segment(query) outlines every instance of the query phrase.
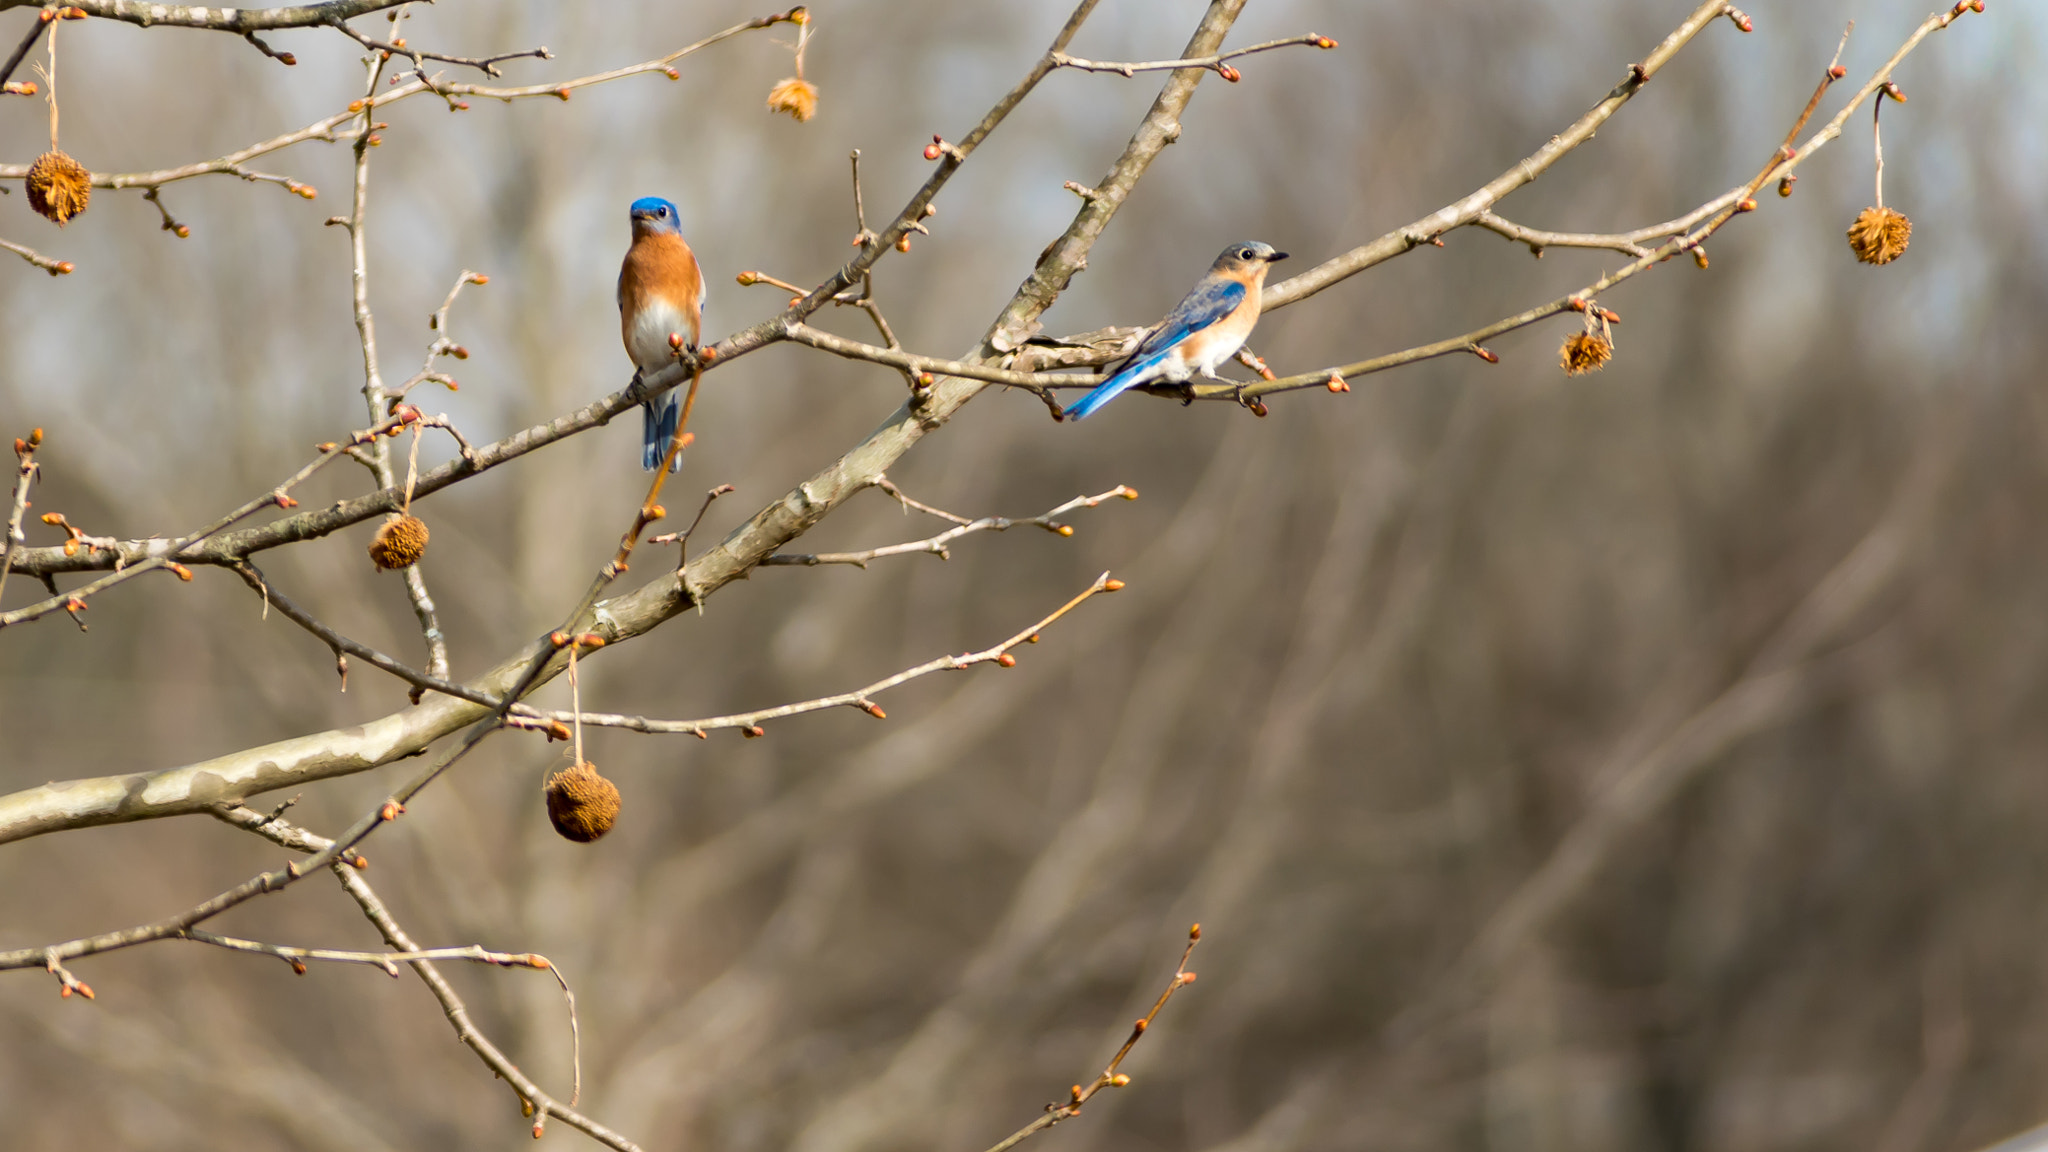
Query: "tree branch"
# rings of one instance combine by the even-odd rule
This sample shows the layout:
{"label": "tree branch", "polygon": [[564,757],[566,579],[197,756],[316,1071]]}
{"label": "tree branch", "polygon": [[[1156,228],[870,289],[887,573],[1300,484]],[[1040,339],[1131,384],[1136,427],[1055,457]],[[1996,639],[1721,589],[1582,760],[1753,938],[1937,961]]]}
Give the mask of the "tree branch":
{"label": "tree branch", "polygon": [[[66,0],[66,6],[80,8],[90,16],[121,21],[144,27],[173,26],[243,34],[268,30],[319,26],[402,5],[410,0],[326,0],[320,3],[249,9],[245,8],[169,5],[142,0]],[[40,6],[42,0],[0,0],[0,10]]]}
{"label": "tree branch", "polygon": [[622,729],[647,734],[675,734],[703,736],[709,731],[738,728],[753,736],[762,735],[763,721],[843,707],[853,707],[884,720],[887,715],[871,701],[874,695],[935,672],[964,670],[981,663],[997,663],[1007,668],[1017,663],[1009,651],[1023,644],[1037,642],[1040,632],[1098,593],[1119,591],[1125,584],[1103,572],[1093,584],[1051,614],[989,649],[955,656],[940,657],[846,693],[739,714],[697,720],[669,721],[606,713],[546,711],[516,705],[514,713],[566,724],[579,720],[586,725]]}

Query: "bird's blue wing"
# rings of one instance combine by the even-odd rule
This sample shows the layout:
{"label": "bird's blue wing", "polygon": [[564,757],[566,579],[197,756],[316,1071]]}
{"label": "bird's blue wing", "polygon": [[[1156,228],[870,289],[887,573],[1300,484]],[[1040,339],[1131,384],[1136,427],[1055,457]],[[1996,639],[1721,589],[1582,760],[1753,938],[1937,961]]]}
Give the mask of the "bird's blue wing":
{"label": "bird's blue wing", "polygon": [[1133,357],[1134,361],[1171,348],[1189,334],[1205,329],[1230,315],[1244,301],[1247,291],[1244,284],[1234,280],[1211,278],[1196,286],[1167,316],[1156,330],[1141,345]]}
{"label": "bird's blue wing", "polygon": [[1234,280],[1207,279],[1190,292],[1146,339],[1111,379],[1098,386],[1064,413],[1068,419],[1076,420],[1084,418],[1136,383],[1142,374],[1162,361],[1181,340],[1218,322],[1231,314],[1243,301],[1247,292],[1245,285]]}

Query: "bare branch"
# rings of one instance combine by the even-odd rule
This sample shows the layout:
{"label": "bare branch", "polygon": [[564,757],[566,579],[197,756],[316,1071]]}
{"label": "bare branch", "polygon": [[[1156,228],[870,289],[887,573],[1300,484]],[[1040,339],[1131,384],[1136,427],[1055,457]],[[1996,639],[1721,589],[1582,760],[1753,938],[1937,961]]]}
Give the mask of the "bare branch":
{"label": "bare branch", "polygon": [[1490,211],[1482,211],[1474,217],[1473,224],[1528,245],[1534,255],[1540,258],[1545,247],[1571,247],[1615,250],[1636,257],[1648,256],[1648,250],[1641,246],[1644,241],[1661,239],[1686,232],[1703,219],[1741,199],[1747,192],[1747,186],[1738,186],[1687,214],[1673,220],[1623,233],[1600,234],[1551,232],[1529,228],[1509,221]]}
{"label": "bare branch", "polygon": [[1005,1152],[1030,1137],[1080,1113],[1084,1105],[1105,1087],[1122,1087],[1129,1084],[1130,1077],[1119,1072],[1121,1064],[1148,1030],[1166,1004],[1180,988],[1195,981],[1197,975],[1186,970],[1187,961],[1201,935],[1200,923],[1190,928],[1187,944],[1173,976],[1148,1013],[1135,1022],[1131,1033],[1102,1072],[1087,1086],[1073,1085],[1068,1100],[1047,1105],[1044,1115],[991,1147],[987,1152]]}
{"label": "bare branch", "polygon": [[495,707],[498,702],[494,697],[412,668],[376,650],[351,640],[335,631],[276,590],[253,564],[242,562],[231,568],[262,597],[266,607],[276,607],[281,613],[329,646],[338,656],[344,653],[354,656],[414,686],[415,690],[431,690],[488,707]]}
{"label": "bare branch", "polygon": [[[409,0],[326,0],[320,3],[249,9],[245,8],[168,5],[145,0],[67,0],[67,6],[79,8],[92,17],[118,20],[143,27],[174,26],[242,34],[257,31],[318,26],[398,6]],[[40,6],[41,0],[0,0],[0,12],[17,7]]]}
{"label": "bare branch", "polygon": [[1300,301],[1332,285],[1472,221],[1515,190],[1536,179],[1568,153],[1586,141],[1707,25],[1724,14],[1726,0],[1705,0],[1640,63],[1632,65],[1627,77],[1582,117],[1535,152],[1476,191],[1428,215],[1302,273],[1265,289],[1262,306],[1269,311]]}
{"label": "bare branch", "polygon": [[1101,62],[1070,56],[1062,52],[1054,54],[1055,66],[1094,72],[1114,72],[1128,78],[1139,72],[1202,68],[1216,71],[1227,81],[1236,82],[1239,77],[1235,69],[1228,67],[1226,62],[1232,59],[1285,47],[1303,45],[1312,46],[1327,50],[1338,46],[1336,41],[1325,36],[1311,33],[1265,42],[1244,48],[1197,58],[1146,62]]}
{"label": "bare branch", "polygon": [[1096,496],[1075,498],[1036,517],[1015,519],[1000,517],[964,518],[911,500],[883,477],[875,484],[906,506],[952,521],[957,527],[929,538],[855,552],[804,554],[777,553],[762,561],[762,566],[815,566],[831,564],[850,564],[864,569],[871,560],[891,556],[913,554],[930,554],[949,560],[948,544],[959,538],[980,531],[1000,532],[1022,525],[1037,526],[1061,536],[1072,535],[1072,527],[1056,521],[1054,517],[1077,508],[1092,508],[1111,498],[1137,499],[1137,491],[1122,485]]}
{"label": "bare branch", "polygon": [[851,359],[863,360],[925,375],[942,375],[983,381],[1021,388],[1043,396],[1051,386],[1092,386],[1104,380],[1103,376],[1049,376],[1045,374],[1020,372],[973,363],[927,357],[903,352],[899,349],[878,347],[834,335],[798,322],[790,322],[786,328],[789,340]]}
{"label": "bare branch", "polygon": [[564,724],[581,719],[582,724],[653,734],[705,735],[708,731],[737,728],[755,737],[762,734],[764,721],[841,707],[855,707],[880,719],[887,716],[872,700],[873,695],[936,672],[962,670],[983,663],[996,663],[1008,668],[1017,662],[1009,651],[1023,644],[1036,642],[1040,632],[1098,593],[1118,591],[1125,585],[1105,572],[1089,587],[1054,612],[993,647],[956,656],[940,657],[847,693],[740,714],[688,721],[666,721],[614,714],[544,711],[516,705],[515,713]]}
{"label": "bare branch", "polygon": [[392,952],[371,952],[293,947],[226,936],[191,928],[176,938],[241,952],[272,956],[291,962],[295,970],[303,974],[307,961],[356,964],[377,967],[394,977],[399,975],[398,964],[426,960],[462,960],[504,967],[522,967],[553,971],[553,967],[546,957],[533,953],[506,953],[490,951],[478,945]]}
{"label": "bare branch", "polygon": [[[563,990],[571,1023],[573,1083],[571,1100],[566,1106],[543,1091],[474,1025],[465,1003],[428,958],[406,960],[437,1000],[459,1039],[476,1053],[485,1066],[512,1085],[523,1105],[541,1117],[554,1116],[618,1152],[640,1152],[633,1142],[575,1110],[580,1096],[580,1029],[572,991],[556,966],[548,965]],[[410,953],[420,951],[359,872],[367,864],[349,852],[329,865],[342,885],[391,947]],[[326,838],[239,805],[221,805],[211,811],[217,817],[299,852],[321,852],[334,844]]]}
{"label": "bare branch", "polygon": [[0,238],[0,248],[18,255],[36,267],[44,269],[53,276],[72,272],[75,266],[71,262],[57,260],[44,256],[29,248]]}
{"label": "bare branch", "polygon": [[36,428],[26,437],[16,439],[17,474],[9,513],[4,530],[4,536],[0,536],[0,591],[3,591],[11,568],[12,557],[19,544],[26,542],[21,523],[30,504],[29,493],[38,470],[34,457],[43,437],[41,428]]}

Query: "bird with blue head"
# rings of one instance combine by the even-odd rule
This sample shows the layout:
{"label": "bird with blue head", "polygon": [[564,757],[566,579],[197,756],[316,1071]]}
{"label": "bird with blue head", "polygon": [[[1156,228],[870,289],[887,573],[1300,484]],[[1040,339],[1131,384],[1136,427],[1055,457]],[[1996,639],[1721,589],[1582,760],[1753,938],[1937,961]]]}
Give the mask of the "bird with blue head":
{"label": "bird with blue head", "polygon": [[1218,256],[1205,276],[1147,337],[1115,373],[1063,413],[1067,420],[1083,419],[1128,388],[1158,380],[1183,385],[1196,376],[1229,383],[1215,371],[1244,345],[1260,315],[1264,282],[1271,264],[1288,256],[1263,242],[1251,241],[1230,245]]}
{"label": "bird with blue head", "polygon": [[[661,197],[643,197],[629,205],[632,241],[621,268],[617,292],[624,345],[636,368],[636,380],[653,374],[676,360],[671,337],[680,337],[684,346],[694,353],[700,340],[704,280],[695,256],[680,234],[677,205]],[[645,470],[658,469],[678,428],[679,408],[677,392],[673,389],[644,405],[642,463]],[[671,471],[680,468],[680,457],[671,462]]]}

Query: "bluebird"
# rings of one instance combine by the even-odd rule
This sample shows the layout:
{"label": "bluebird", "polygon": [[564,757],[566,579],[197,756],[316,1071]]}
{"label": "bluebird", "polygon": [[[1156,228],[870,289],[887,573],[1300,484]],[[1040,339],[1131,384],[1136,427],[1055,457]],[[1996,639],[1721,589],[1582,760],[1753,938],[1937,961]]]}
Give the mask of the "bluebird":
{"label": "bluebird", "polygon": [[1064,412],[1068,419],[1082,419],[1127,389],[1156,379],[1184,385],[1195,374],[1221,381],[1215,370],[1242,347],[1260,316],[1262,289],[1271,263],[1288,257],[1267,244],[1254,241],[1231,245],[1219,255],[1205,276],[1150,334],[1117,373]]}
{"label": "bluebird", "polygon": [[[677,206],[660,197],[645,197],[632,202],[629,212],[633,239],[620,271],[617,293],[624,345],[636,367],[636,380],[655,373],[675,360],[670,336],[679,335],[693,352],[700,338],[703,280],[695,255],[679,233]],[[644,406],[642,465],[648,471],[658,469],[678,426],[678,394],[672,390]],[[672,471],[680,467],[680,459],[671,464]]]}

